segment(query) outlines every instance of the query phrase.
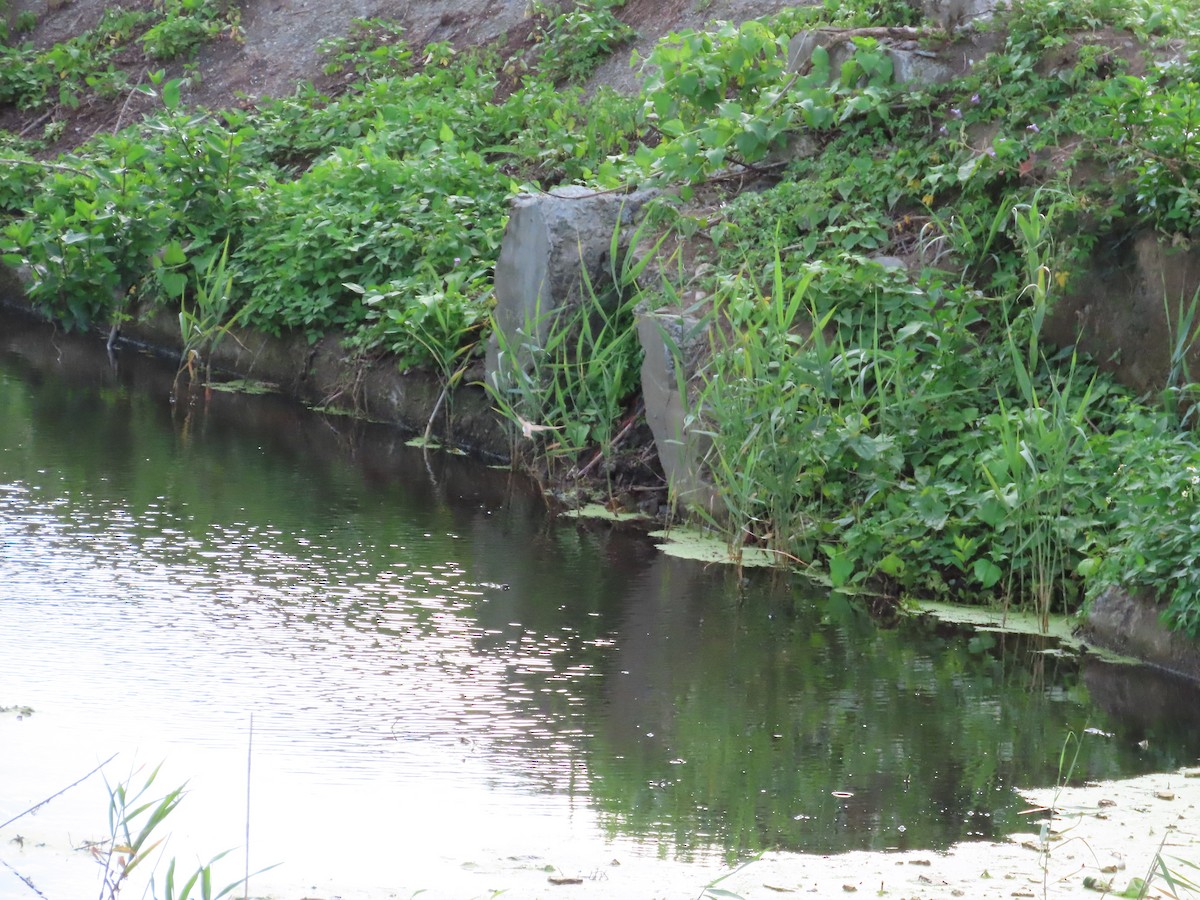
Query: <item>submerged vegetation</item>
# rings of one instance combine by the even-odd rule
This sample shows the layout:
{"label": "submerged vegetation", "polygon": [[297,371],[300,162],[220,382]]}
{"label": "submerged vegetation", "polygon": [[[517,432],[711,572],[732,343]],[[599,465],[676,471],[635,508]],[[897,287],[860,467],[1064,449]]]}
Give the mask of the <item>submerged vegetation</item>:
{"label": "submerged vegetation", "polygon": [[[746,23],[667,37],[650,55],[640,96],[582,90],[588,74],[629,36],[616,0],[538,6],[524,50],[505,56],[495,47],[410,46],[395,23],[367,20],[323,50],[348,86],[334,97],[309,86],[249,109],[199,110],[185,104],[186,84],[151,73],[158,112],[47,160],[43,140],[5,135],[0,184],[5,261],[30,266],[32,302],[70,326],[110,325],[152,309],[179,314],[184,343],[199,355],[236,322],[272,332],[341,333],[363,361],[389,353],[400,367],[429,367],[456,385],[489,329],[493,269],[511,196],[573,182],[609,191],[646,184],[667,188],[647,217],[648,256],[624,263],[618,311],[555,330],[544,347],[524,348],[538,366],[495,402],[544,457],[568,457],[576,472],[612,449],[637,403],[635,311],[663,307],[692,315],[710,335],[696,378],[686,388],[693,423],[711,440],[705,466],[722,506],[704,515],[735,550],[760,545],[844,590],[1018,604],[1048,617],[1116,583],[1164,597],[1171,626],[1200,637],[1200,453],[1191,429],[1197,389],[1186,364],[1197,335],[1195,298],[1164,297],[1175,328],[1163,394],[1137,398],[1082,354],[1047,341],[1044,326],[1099,241],[1150,229],[1172,245],[1187,245],[1200,226],[1200,57],[1184,52],[1199,25],[1195,4],[1114,4],[1101,0],[1027,0],[988,24],[994,50],[947,84],[899,83],[874,25],[902,26],[932,49],[956,40],[902,3],[825,3]],[[187,2],[162,6],[157,22],[103,20],[96,33],[39,54],[8,39],[0,100],[32,110],[91,91],[128,90],[102,53],[79,49],[138,40],[150,55],[173,56],[238,23],[234,15]],[[794,35],[824,26],[849,27],[847,53],[819,46],[796,72],[785,65]]]}

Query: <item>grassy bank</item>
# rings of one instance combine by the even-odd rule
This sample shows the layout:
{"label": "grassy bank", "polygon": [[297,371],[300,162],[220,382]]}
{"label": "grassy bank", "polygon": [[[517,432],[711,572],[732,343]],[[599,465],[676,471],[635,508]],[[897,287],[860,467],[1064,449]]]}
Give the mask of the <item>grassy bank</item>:
{"label": "grassy bank", "polygon": [[[181,343],[202,355],[233,320],[269,331],[344,332],[364,360],[391,353],[400,367],[426,367],[458,378],[488,332],[492,273],[511,195],[572,182],[607,190],[647,184],[667,188],[648,224],[660,236],[659,263],[626,280],[632,306],[685,308],[710,325],[705,360],[689,390],[694,421],[713,436],[706,467],[724,506],[708,518],[733,547],[766,546],[841,589],[1025,605],[1043,613],[1076,610],[1088,595],[1113,584],[1147,588],[1169,600],[1172,626],[1200,635],[1200,581],[1195,572],[1200,455],[1190,430],[1194,390],[1185,360],[1195,337],[1194,302],[1176,316],[1170,380],[1160,396],[1134,397],[1081,355],[1046,342],[1043,327],[1099,243],[1146,229],[1184,245],[1198,229],[1200,62],[1177,49],[1196,37],[1196,5],[1109,4],[1098,0],[1030,0],[991,24],[995,50],[947,85],[897,85],[878,28],[895,25],[932,53],[961,38],[921,24],[905,3],[799,6],[769,19],[666,38],[652,54],[640,96],[581,92],[587,73],[625,38],[618,2],[593,2],[541,8],[524,49],[411,47],[394,24],[372,20],[326,48],[329,66],[349,77],[336,97],[309,88],[247,109],[194,110],[180,81],[151,75],[157,113],[49,159],[39,141],[5,135],[0,183],[5,259],[33,269],[32,300],[71,327],[117,324],[137,308],[180,310]],[[568,457],[577,466],[605,451],[636,400],[627,357],[632,317],[625,314],[569,345],[543,398],[497,397],[534,455]],[[856,29],[844,60],[820,48],[798,73],[784,66],[791,36],[826,25]],[[47,92],[18,91],[19,66],[0,75],[0,97],[37,111]]]}

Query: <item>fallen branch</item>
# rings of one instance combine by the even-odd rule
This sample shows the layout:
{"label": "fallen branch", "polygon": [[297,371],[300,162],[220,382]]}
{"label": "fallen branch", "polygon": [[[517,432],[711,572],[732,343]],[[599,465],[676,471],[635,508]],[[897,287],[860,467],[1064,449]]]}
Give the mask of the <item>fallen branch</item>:
{"label": "fallen branch", "polygon": [[31,890],[40,897],[46,899],[46,895],[39,890],[34,884],[31,879],[25,876],[18,871],[10,864],[6,861],[0,859],[0,864],[2,864],[7,868],[21,881]]}
{"label": "fallen branch", "polygon": [[18,133],[18,137],[23,138],[30,132],[50,119],[54,113],[54,109],[52,109],[30,122]]}
{"label": "fallen branch", "polygon": [[43,162],[35,160],[4,157],[0,157],[0,164],[23,165],[31,165],[50,170],[61,171],[88,177],[92,176],[95,174],[78,168],[61,164]]}
{"label": "fallen branch", "polygon": [[31,814],[93,775],[114,759],[117,754],[113,754],[106,760],[74,782],[22,812],[0,825],[0,829],[7,827],[25,816]]}
{"label": "fallen branch", "polygon": [[[638,406],[630,416],[621,431],[614,437],[609,446],[610,451],[616,448],[617,444],[624,438],[637,422],[638,416],[643,412],[643,405],[639,402]],[[596,454],[585,466],[576,473],[576,477],[584,477],[589,470],[605,456],[604,450],[600,449]]]}
{"label": "fallen branch", "polygon": [[138,83],[130,90],[126,99],[119,113],[115,124],[112,130],[115,135],[120,129],[121,123],[135,94],[143,94],[141,87],[142,83],[148,72],[148,68],[144,68],[138,80]]}

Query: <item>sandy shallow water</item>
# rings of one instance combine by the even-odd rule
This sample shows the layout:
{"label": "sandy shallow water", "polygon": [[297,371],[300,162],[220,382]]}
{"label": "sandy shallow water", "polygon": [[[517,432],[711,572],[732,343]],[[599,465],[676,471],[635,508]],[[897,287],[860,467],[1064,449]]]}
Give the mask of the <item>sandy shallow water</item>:
{"label": "sandy shallow water", "polygon": [[[518,857],[499,850],[466,858],[449,846],[435,858],[413,858],[412,849],[397,845],[395,858],[369,886],[353,872],[339,872],[336,847],[329,845],[328,879],[319,884],[291,882],[284,875],[286,866],[256,880],[269,894],[257,892],[252,878],[250,896],[287,900],[468,900],[475,898],[534,900],[639,900],[712,897],[751,900],[801,894],[820,897],[879,896],[912,900],[1124,896],[1135,877],[1149,881],[1148,897],[1200,898],[1200,890],[1175,889],[1153,869],[1160,853],[1174,872],[1200,882],[1200,798],[1200,767],[1118,781],[1023,792],[1030,806],[1028,830],[1001,841],[959,843],[946,851],[860,852],[829,856],[769,852],[736,868],[651,858],[617,840],[600,851],[595,844],[558,843],[552,857],[539,855],[534,845]],[[38,897],[17,879],[18,872],[37,880],[71,869],[90,885],[97,869],[79,843],[41,814],[11,824],[0,836],[5,842],[0,858],[0,898]],[[1046,808],[1055,809],[1047,830]],[[223,873],[236,878],[237,865]]]}
{"label": "sandy shallow water", "polygon": [[[736,870],[713,870],[711,886],[749,900],[799,894],[832,897],[856,895],[928,900],[946,898],[1095,897],[1124,892],[1135,877],[1149,880],[1148,897],[1200,897],[1185,889],[1172,893],[1163,877],[1147,878],[1159,853],[1176,872],[1200,882],[1200,872],[1185,863],[1200,865],[1200,768],[1078,787],[1024,792],[1032,808],[1054,806],[1048,853],[1040,837],[1045,813],[1030,812],[1030,830],[1000,842],[961,843],[944,852],[853,853],[836,856],[769,854]],[[464,869],[452,883],[430,884],[420,895],[424,900],[485,897],[502,890],[504,898],[700,898],[706,894],[706,883],[697,881],[697,869],[668,861],[637,858],[549,860],[531,858],[500,860],[493,866]]]}

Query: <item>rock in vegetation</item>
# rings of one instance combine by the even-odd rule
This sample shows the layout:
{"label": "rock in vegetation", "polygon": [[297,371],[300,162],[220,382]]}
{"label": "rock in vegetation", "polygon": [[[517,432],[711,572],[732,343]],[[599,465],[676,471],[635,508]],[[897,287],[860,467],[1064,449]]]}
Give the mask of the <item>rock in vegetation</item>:
{"label": "rock in vegetation", "polygon": [[1196,308],[1200,294],[1200,249],[1187,245],[1173,246],[1151,231],[1107,236],[1097,245],[1079,275],[1073,289],[1060,300],[1047,324],[1047,335],[1059,345],[1076,345],[1114,373],[1118,380],[1139,393],[1158,392],[1179,382],[1187,372],[1200,373],[1200,347],[1195,342]]}
{"label": "rock in vegetation", "polygon": [[496,267],[494,282],[496,301],[494,319],[496,331],[487,347],[487,381],[504,390],[512,366],[527,368],[534,348],[543,348],[555,323],[593,298],[604,304],[610,303],[615,287],[614,273],[627,246],[622,227],[632,224],[651,194],[647,193],[599,192],[579,186],[566,186],[541,195],[523,195],[515,197]]}

